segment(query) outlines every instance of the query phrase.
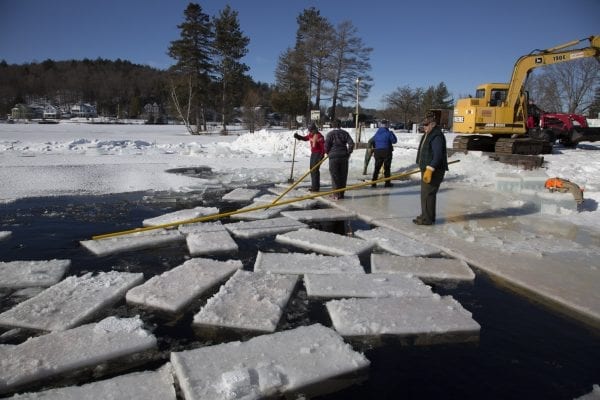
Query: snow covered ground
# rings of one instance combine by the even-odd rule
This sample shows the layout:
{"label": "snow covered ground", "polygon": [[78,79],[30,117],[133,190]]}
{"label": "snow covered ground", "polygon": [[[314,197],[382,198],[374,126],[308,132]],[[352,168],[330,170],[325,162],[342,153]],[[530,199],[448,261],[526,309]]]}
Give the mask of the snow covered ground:
{"label": "snow covered ground", "polygon": [[[27,197],[73,194],[104,194],[151,190],[172,190],[183,191],[218,185],[242,187],[255,183],[270,182],[285,182],[290,178],[294,148],[293,131],[277,130],[263,130],[253,133],[216,134],[195,136],[188,135],[183,126],[171,125],[132,125],[65,123],[44,125],[33,124],[0,124],[0,203]],[[559,212],[555,218],[564,218],[575,224],[595,228],[600,226],[600,143],[584,143],[573,149],[556,146],[552,155],[544,155],[545,165],[541,170],[549,177],[557,176],[571,180],[584,188],[585,203],[582,212]],[[494,190],[497,174],[519,174],[524,172],[518,167],[500,163],[474,152],[451,157],[462,161],[451,166],[448,176],[452,178],[452,183]],[[392,170],[413,168],[420,134],[397,132],[398,140],[394,153]],[[308,168],[309,148],[306,142],[296,142],[294,177],[299,178]],[[212,174],[205,179],[164,172],[169,169],[203,167],[212,168]],[[351,159],[349,179],[362,179],[364,150],[356,150]],[[361,141],[366,141],[374,132],[373,128],[362,132]],[[321,168],[323,181],[329,179],[327,165]],[[451,132],[446,136],[449,148],[454,136]]]}

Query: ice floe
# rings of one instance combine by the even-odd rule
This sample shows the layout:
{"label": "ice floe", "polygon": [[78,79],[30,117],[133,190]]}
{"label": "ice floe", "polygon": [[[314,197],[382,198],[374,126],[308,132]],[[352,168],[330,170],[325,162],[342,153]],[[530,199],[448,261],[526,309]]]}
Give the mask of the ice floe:
{"label": "ice floe", "polygon": [[449,296],[442,297],[434,294],[434,296],[418,297],[396,297],[331,300],[326,305],[335,330],[345,337],[383,335],[406,336],[415,336],[419,337],[418,341],[425,343],[429,340],[436,342],[443,342],[445,336],[451,341],[477,340],[480,326],[472,317],[471,313],[464,309],[456,300]]}
{"label": "ice floe", "polygon": [[12,234],[12,232],[10,231],[0,231],[0,240],[4,240],[9,238]]}
{"label": "ice floe", "polygon": [[127,303],[139,304],[166,312],[175,313],[179,312],[194,300],[208,290],[225,280],[237,270],[242,268],[242,263],[238,260],[219,261],[205,258],[192,258],[177,267],[151,278],[142,285],[130,289],[126,294]]}
{"label": "ice floe", "polygon": [[427,283],[445,281],[474,281],[475,275],[464,260],[440,258],[410,257],[400,256],[389,254],[385,254],[371,253],[371,271],[374,273],[397,273],[409,276],[415,276]]}
{"label": "ice floe", "polygon": [[370,230],[359,230],[354,233],[356,236],[368,241],[372,241],[380,248],[393,254],[404,256],[425,256],[437,254],[441,252],[438,248],[416,240],[409,237],[395,230],[383,227],[378,227]]}
{"label": "ice floe", "polygon": [[14,395],[11,399],[20,400],[34,400],[38,399],[49,400],[87,400],[110,399],[145,400],[176,400],[176,394],[174,386],[174,379],[171,364],[167,363],[157,371],[147,371],[131,373],[113,378],[90,383],[79,386],[73,386],[48,390],[39,392],[32,392]]}
{"label": "ice floe", "polygon": [[101,256],[128,251],[138,250],[163,246],[185,240],[185,237],[177,230],[155,229],[157,230],[150,230],[99,239],[86,240],[79,243],[96,255]]}
{"label": "ice floe", "polygon": [[152,218],[147,219],[143,220],[143,226],[147,227],[154,226],[158,226],[162,225],[188,221],[199,217],[204,216],[215,214],[219,213],[219,209],[215,207],[197,207],[190,209],[184,209],[173,212]]}
{"label": "ice floe", "polygon": [[249,201],[253,199],[260,191],[256,189],[242,188],[236,188],[222,196],[222,201],[233,202],[240,202]]}
{"label": "ice floe", "polygon": [[330,256],[318,254],[290,253],[270,253],[258,251],[254,267],[254,272],[268,272],[284,274],[296,274],[300,275],[309,274],[356,273],[363,273],[365,272],[357,255],[341,256]]}
{"label": "ice floe", "polygon": [[139,317],[121,319],[114,317],[109,317],[95,324],[90,324],[59,332],[55,332],[32,338],[18,345],[0,347],[0,393],[12,391],[26,384],[84,368],[97,366],[98,364],[151,349],[156,346],[156,338],[151,334],[142,328],[143,323]]}
{"label": "ice floe", "polygon": [[294,219],[283,216],[285,217],[277,217],[263,220],[245,221],[234,223],[224,224],[225,228],[230,232],[237,237],[246,238],[251,238],[279,234],[308,227],[307,225]]}
{"label": "ice floe", "polygon": [[329,255],[358,255],[367,251],[374,247],[375,243],[370,241],[360,239],[314,229],[302,229],[282,234],[276,236],[276,241],[281,243],[288,244],[304,249],[318,252]]}
{"label": "ice floe", "polygon": [[260,201],[256,200],[248,206],[236,210],[236,213],[230,216],[231,219],[244,220],[259,220],[272,218],[279,215],[282,210],[290,209],[290,205],[274,205],[271,207],[264,207],[272,202]]}
{"label": "ice floe", "polygon": [[224,327],[250,331],[269,332],[275,331],[285,307],[297,283],[298,276],[238,270],[205,305],[194,317],[193,324],[202,327]]}
{"label": "ice floe", "polygon": [[397,296],[428,297],[433,296],[431,288],[415,277],[408,277],[396,274],[306,274],[304,277],[304,282],[308,296],[314,298],[332,298],[355,297],[364,298]]}
{"label": "ice floe", "polygon": [[215,254],[238,252],[238,245],[233,239],[228,231],[220,221],[211,222],[194,223],[187,225],[182,225],[178,228],[180,232],[186,235],[186,241],[189,252],[193,256],[199,256]]}
{"label": "ice floe", "polygon": [[233,342],[191,350],[171,353],[171,361],[185,398],[209,400],[277,398],[278,394],[301,392],[312,385],[331,379],[350,375],[366,369],[370,363],[364,355],[353,350],[334,330],[318,324],[252,338],[245,342]]}
{"label": "ice floe", "polygon": [[254,200],[257,202],[266,202],[271,203],[277,199],[277,203],[284,202],[289,202],[288,204],[291,208],[302,209],[312,209],[317,205],[318,201],[316,198],[301,199],[305,197],[313,194],[305,191],[299,190],[293,190],[280,197],[283,192],[278,190],[276,188],[272,188],[269,190],[276,194],[274,195],[264,195],[259,197]]}
{"label": "ice floe", "polygon": [[126,292],[132,287],[142,282],[144,274],[111,271],[106,273],[102,272],[94,276],[90,273],[80,276],[71,276],[45,290],[36,296],[20,303],[0,315],[0,326],[15,327],[46,331],[58,331],[68,329],[78,325],[90,318],[96,313],[102,309],[110,306],[125,296]]}
{"label": "ice floe", "polygon": [[51,260],[0,262],[0,287],[9,288],[42,287],[48,287],[60,281],[71,264],[71,260],[62,260],[55,259]]}
{"label": "ice floe", "polygon": [[356,213],[350,212],[335,208],[328,208],[326,209],[298,210],[282,211],[281,215],[300,221],[332,221],[347,220],[356,218]]}

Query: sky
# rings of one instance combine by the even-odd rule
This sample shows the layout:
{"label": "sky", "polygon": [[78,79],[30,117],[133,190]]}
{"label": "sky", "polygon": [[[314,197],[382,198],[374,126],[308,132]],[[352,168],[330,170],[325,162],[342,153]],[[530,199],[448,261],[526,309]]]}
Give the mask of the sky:
{"label": "sky", "polygon": [[[215,16],[228,4],[238,13],[241,30],[250,38],[249,51],[243,61],[250,67],[249,73],[256,81],[274,83],[274,73],[279,56],[294,44],[297,27],[296,19],[306,8],[315,7],[334,25],[351,20],[365,46],[372,47],[370,75],[374,84],[367,98],[360,101],[362,107],[383,108],[383,98],[399,87],[426,88],[444,82],[455,99],[474,93],[476,85],[488,82],[507,82],[518,57],[534,50],[547,48],[600,33],[597,17],[600,13],[600,0],[507,0],[500,2],[430,0],[426,2],[391,2],[387,0],[356,1],[246,0],[216,1],[196,1],[209,16]],[[121,59],[166,70],[175,61],[167,55],[168,44],[179,37],[177,25],[183,22],[187,0],[93,0],[89,1],[61,0],[0,0],[0,59],[10,64],[19,64],[45,60],[94,59]]]}

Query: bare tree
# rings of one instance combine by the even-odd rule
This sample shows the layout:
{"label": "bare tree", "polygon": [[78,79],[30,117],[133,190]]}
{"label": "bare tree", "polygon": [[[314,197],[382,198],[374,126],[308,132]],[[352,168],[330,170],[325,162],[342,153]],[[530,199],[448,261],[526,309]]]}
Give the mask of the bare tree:
{"label": "bare tree", "polygon": [[528,91],[539,107],[547,111],[577,113],[583,114],[587,113],[593,102],[595,89],[600,83],[600,70],[597,59],[579,59],[571,62],[552,65],[531,75],[526,85]]}
{"label": "bare tree", "polygon": [[[330,71],[330,77],[332,84],[332,111],[334,114],[338,100],[341,102],[350,101],[356,97],[356,91],[357,79],[359,79],[359,100],[367,97],[371,87],[372,78],[367,74],[371,70],[370,55],[373,49],[364,45],[362,39],[357,36],[357,30],[350,21],[344,21],[337,26],[336,33],[336,39],[332,54],[332,61]],[[330,118],[336,118],[335,114]]]}

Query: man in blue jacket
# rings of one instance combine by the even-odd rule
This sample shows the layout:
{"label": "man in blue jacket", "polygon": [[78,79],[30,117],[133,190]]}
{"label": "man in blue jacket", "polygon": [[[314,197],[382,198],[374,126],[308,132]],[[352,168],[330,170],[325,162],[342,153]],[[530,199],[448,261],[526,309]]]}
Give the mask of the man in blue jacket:
{"label": "man in blue jacket", "polygon": [[428,113],[423,121],[424,133],[420,141],[416,161],[421,172],[421,215],[417,216],[413,221],[416,225],[434,225],[436,216],[436,196],[445,174],[448,169],[447,153],[445,136],[437,124],[434,113]]}
{"label": "man in blue jacket", "polygon": [[[393,144],[397,143],[397,138],[393,132],[388,129],[388,122],[384,120],[380,122],[380,126],[374,135],[369,141],[369,145],[373,150],[375,160],[375,164],[372,179],[374,181],[378,179],[379,171],[383,165],[384,170],[384,177],[387,178],[391,176],[391,166],[393,151]],[[384,185],[386,187],[392,187],[393,185],[391,181],[386,181]],[[376,187],[375,182],[370,186]]]}

